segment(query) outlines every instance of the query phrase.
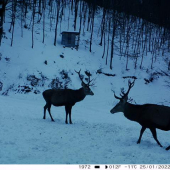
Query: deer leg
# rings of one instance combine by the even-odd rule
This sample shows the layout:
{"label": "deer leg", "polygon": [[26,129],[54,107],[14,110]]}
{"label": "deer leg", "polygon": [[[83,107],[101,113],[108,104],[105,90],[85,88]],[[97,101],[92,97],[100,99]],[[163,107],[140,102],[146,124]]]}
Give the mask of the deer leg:
{"label": "deer leg", "polygon": [[140,133],[139,139],[138,139],[137,143],[138,145],[141,141],[142,136],[144,132],[146,129],[146,127],[142,126]]}
{"label": "deer leg", "polygon": [[68,116],[69,111],[68,106],[65,106],[66,118],[65,123],[68,124],[67,118]]}
{"label": "deer leg", "polygon": [[51,109],[51,104],[48,104],[48,111],[52,121],[54,121],[54,119],[52,117],[50,109]]}
{"label": "deer leg", "polygon": [[69,106],[69,120],[70,124],[72,124],[71,115],[72,106]]}
{"label": "deer leg", "polygon": [[47,103],[44,107],[44,115],[43,119],[46,119],[46,115]]}
{"label": "deer leg", "polygon": [[152,134],[158,145],[160,145],[161,148],[162,146],[158,140],[157,137],[156,128],[149,128],[152,133]]}

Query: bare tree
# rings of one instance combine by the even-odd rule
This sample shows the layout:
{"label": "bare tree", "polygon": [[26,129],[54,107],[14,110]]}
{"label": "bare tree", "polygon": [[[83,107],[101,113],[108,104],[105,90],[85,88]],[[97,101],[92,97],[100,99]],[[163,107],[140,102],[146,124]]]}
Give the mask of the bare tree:
{"label": "bare tree", "polygon": [[106,61],[106,66],[108,63],[108,56],[109,52],[110,40],[110,31],[111,23],[111,19],[108,13],[107,17],[108,23],[108,33],[107,44],[107,48]]}
{"label": "bare tree", "polygon": [[115,38],[116,26],[115,12],[115,10],[112,14],[112,22],[113,26],[112,30],[112,34],[111,47],[111,56],[110,59],[111,57],[110,62],[110,69],[112,69],[112,65],[114,53],[114,42]]}
{"label": "bare tree", "polygon": [[95,13],[95,6],[93,6],[92,13],[92,17],[91,21],[92,19],[91,26],[91,30],[90,43],[90,53],[92,50],[92,45],[93,33],[94,27]]}
{"label": "bare tree", "polygon": [[45,17],[46,9],[46,0],[44,0],[43,3],[43,42],[42,40],[43,44],[45,40],[45,19],[46,15]]}
{"label": "bare tree", "polygon": [[57,6],[57,14],[56,21],[55,34],[54,42],[54,46],[56,46],[57,40],[57,31],[59,18],[60,6],[60,0],[56,0]]}
{"label": "bare tree", "polygon": [[75,1],[75,10],[74,8],[75,12],[74,15],[75,13],[74,18],[74,31],[76,31],[77,20],[78,8],[79,0],[75,0],[74,3]]}
{"label": "bare tree", "polygon": [[101,25],[101,39],[99,45],[101,45],[102,47],[103,36],[105,36],[104,33],[105,35],[105,30],[104,32],[105,28],[105,22],[106,10],[107,9],[103,8],[103,15]]}
{"label": "bare tree", "polygon": [[11,24],[9,32],[11,32],[11,28],[12,30],[12,34],[11,43],[11,47],[13,44],[14,30],[15,26],[16,12],[17,0],[12,0],[12,17],[11,15],[12,19]]}
{"label": "bare tree", "polygon": [[32,49],[34,46],[34,31],[35,17],[36,4],[36,0],[33,0],[33,5],[32,18]]}

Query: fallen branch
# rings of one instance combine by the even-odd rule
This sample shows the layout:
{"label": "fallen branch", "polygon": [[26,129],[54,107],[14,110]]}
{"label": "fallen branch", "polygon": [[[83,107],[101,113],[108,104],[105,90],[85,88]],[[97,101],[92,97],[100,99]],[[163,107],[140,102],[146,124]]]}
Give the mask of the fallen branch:
{"label": "fallen branch", "polygon": [[122,78],[126,79],[127,78],[131,78],[136,80],[138,78],[135,76],[125,76]]}
{"label": "fallen branch", "polygon": [[113,77],[117,75],[115,74],[105,73],[99,70],[97,70],[96,74],[103,74],[104,75]]}

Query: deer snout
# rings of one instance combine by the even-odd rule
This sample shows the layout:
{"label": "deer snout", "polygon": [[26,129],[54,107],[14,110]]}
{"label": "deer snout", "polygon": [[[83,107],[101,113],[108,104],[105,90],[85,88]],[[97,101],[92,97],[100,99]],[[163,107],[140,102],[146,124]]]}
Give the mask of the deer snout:
{"label": "deer snout", "polygon": [[93,97],[94,94],[91,89],[89,89],[86,91],[86,95],[92,95]]}
{"label": "deer snout", "polygon": [[91,90],[90,95],[94,95],[94,94]]}
{"label": "deer snout", "polygon": [[115,112],[114,109],[111,109],[110,112],[112,114],[116,113]]}

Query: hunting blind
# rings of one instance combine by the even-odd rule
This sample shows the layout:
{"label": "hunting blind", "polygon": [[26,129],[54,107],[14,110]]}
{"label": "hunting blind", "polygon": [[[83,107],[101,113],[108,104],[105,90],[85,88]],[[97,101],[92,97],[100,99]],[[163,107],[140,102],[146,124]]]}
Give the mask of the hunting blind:
{"label": "hunting blind", "polygon": [[78,48],[79,44],[79,32],[68,32],[64,31],[60,34],[62,34],[62,37],[61,44],[65,46],[66,47],[73,47]]}

